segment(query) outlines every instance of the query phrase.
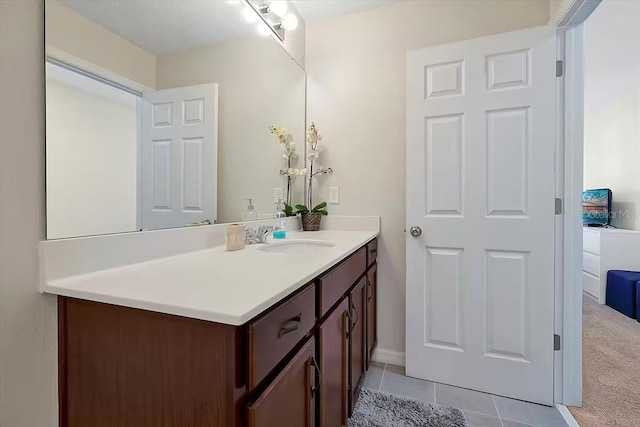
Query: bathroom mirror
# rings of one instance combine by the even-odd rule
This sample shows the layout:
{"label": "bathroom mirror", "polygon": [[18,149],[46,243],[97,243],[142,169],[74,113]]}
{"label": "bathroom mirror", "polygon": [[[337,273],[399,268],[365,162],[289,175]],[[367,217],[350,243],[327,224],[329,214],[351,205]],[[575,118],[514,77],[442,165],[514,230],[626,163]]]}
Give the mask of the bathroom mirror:
{"label": "bathroom mirror", "polygon": [[[243,219],[274,217],[277,199],[281,197],[295,204],[303,201],[303,177],[293,177],[288,194],[287,170],[303,167],[305,141],[305,73],[290,46],[304,46],[304,26],[287,30],[285,44],[260,18],[258,9],[242,1],[180,0],[47,0],[45,13],[46,57],[46,147],[47,239],[51,239],[242,221],[252,198],[253,213]],[[288,158],[283,146],[269,128],[286,127],[299,153]]]}

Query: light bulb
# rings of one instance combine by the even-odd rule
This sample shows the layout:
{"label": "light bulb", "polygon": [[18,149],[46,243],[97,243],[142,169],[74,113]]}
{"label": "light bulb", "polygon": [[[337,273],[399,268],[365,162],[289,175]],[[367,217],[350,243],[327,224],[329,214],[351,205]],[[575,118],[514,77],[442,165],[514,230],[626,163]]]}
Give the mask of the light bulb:
{"label": "light bulb", "polygon": [[287,12],[288,8],[288,5],[286,1],[282,0],[274,0],[269,3],[269,11],[280,17],[284,17]]}
{"label": "light bulb", "polygon": [[288,14],[282,18],[282,27],[286,30],[294,30],[297,28],[298,24],[298,18],[293,14],[290,13]]}
{"label": "light bulb", "polygon": [[257,22],[258,18],[253,10],[248,7],[245,7],[242,12],[242,14],[245,20],[250,23],[254,23]]}
{"label": "light bulb", "polygon": [[259,22],[258,25],[258,33],[262,36],[267,36],[272,33],[271,32],[271,31],[267,25],[263,22]]}

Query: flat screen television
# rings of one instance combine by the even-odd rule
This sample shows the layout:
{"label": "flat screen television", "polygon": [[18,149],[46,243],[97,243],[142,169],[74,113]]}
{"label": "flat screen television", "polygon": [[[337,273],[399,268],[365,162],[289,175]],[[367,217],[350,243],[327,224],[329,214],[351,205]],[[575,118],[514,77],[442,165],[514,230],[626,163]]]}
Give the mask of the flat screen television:
{"label": "flat screen television", "polygon": [[582,213],[583,225],[588,226],[605,226],[610,225],[611,216],[612,190],[604,188],[606,189],[592,189],[583,191],[582,202]]}

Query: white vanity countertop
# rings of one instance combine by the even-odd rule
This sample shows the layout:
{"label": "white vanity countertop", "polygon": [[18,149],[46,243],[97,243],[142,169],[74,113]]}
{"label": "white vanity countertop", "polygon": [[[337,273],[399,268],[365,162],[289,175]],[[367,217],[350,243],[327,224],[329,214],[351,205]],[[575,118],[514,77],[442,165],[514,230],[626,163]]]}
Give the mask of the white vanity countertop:
{"label": "white vanity countertop", "polygon": [[287,232],[287,240],[300,239],[316,239],[334,242],[335,246],[323,248],[313,255],[269,253],[257,250],[260,245],[251,245],[242,250],[230,252],[223,246],[96,272],[45,282],[40,290],[47,293],[212,321],[232,325],[242,325],[284,298],[339,262],[379,234],[379,231],[339,231],[327,230],[315,232]]}

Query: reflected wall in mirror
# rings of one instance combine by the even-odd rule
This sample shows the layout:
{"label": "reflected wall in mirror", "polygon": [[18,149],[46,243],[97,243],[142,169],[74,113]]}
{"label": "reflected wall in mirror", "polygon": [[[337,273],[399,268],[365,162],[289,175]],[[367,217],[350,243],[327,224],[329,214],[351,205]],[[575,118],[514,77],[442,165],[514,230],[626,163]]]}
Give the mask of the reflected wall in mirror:
{"label": "reflected wall in mirror", "polygon": [[[242,221],[251,197],[256,218],[271,218],[275,213],[277,188],[287,194],[287,179],[281,172],[287,165],[284,147],[270,131],[271,126],[287,127],[300,153],[292,167],[304,168],[305,110],[305,73],[296,60],[283,47],[300,46],[299,37],[304,37],[304,25],[287,32],[285,43],[258,29],[257,18],[252,24],[245,18],[256,11],[244,2],[197,0],[170,1],[133,0],[50,0],[46,2],[46,111],[47,235],[49,239],[177,227],[201,223],[220,223]],[[296,177],[291,188],[291,203],[303,202],[304,178]]]}

